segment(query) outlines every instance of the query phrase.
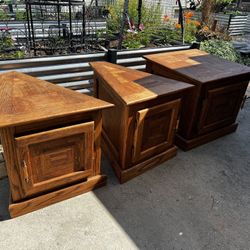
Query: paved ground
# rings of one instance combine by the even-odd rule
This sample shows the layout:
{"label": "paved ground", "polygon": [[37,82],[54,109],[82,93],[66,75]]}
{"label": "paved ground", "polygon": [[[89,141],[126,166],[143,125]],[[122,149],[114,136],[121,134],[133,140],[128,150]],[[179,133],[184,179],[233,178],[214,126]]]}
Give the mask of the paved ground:
{"label": "paved ground", "polygon": [[0,213],[2,221],[0,223],[0,249],[6,250],[67,249],[135,249],[198,250],[202,249],[207,250],[250,250],[250,117],[250,98],[241,112],[239,118],[239,128],[237,132],[188,152],[179,151],[177,157],[125,184],[119,185],[107,162],[104,162],[104,170],[110,179],[107,186],[92,192],[71,199],[15,219],[8,220],[7,206],[8,200],[7,179],[0,181]]}
{"label": "paved ground", "polygon": [[250,98],[250,83],[249,83],[246,93],[247,97]]}

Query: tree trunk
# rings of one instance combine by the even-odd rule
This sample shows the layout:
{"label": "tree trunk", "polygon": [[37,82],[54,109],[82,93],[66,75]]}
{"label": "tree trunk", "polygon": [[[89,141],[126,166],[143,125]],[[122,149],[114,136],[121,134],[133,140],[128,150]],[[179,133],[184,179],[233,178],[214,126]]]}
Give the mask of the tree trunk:
{"label": "tree trunk", "polygon": [[215,0],[203,0],[202,5],[202,22],[206,24],[209,24],[210,20],[215,8]]}
{"label": "tree trunk", "polygon": [[179,19],[178,21],[181,26],[181,34],[183,43],[185,42],[184,39],[184,25],[183,14],[183,10],[181,2],[181,0],[177,0],[179,8]]}
{"label": "tree trunk", "polygon": [[121,50],[122,46],[123,39],[125,26],[127,21],[128,11],[129,0],[125,0],[124,2],[123,15],[121,26],[119,37],[118,49]]}

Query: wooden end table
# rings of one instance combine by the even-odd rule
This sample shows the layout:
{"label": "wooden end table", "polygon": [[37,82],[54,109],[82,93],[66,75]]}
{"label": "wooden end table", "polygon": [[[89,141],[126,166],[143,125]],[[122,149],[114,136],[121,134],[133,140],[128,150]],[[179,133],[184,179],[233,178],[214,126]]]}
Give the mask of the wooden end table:
{"label": "wooden end table", "polygon": [[179,125],[178,133],[176,137],[176,143],[181,149],[188,150],[195,147],[235,131],[238,125],[235,122],[247,88],[250,78],[250,68],[242,65],[225,60],[196,49],[144,56],[147,61],[147,72],[178,80],[184,81],[194,85],[193,93],[186,102],[184,106]]}
{"label": "wooden end table", "polygon": [[105,155],[107,155],[115,172],[121,183],[125,182],[151,168],[176,155],[177,149],[173,142],[177,122],[182,99],[193,87],[189,84],[153,75],[143,72],[104,62],[95,62],[90,64],[94,70],[94,84],[95,96],[101,99],[115,104],[115,108],[103,111],[103,139],[102,147]]}
{"label": "wooden end table", "polygon": [[100,173],[100,157],[101,153],[100,144],[102,121],[101,110],[113,106],[108,103],[55,85],[21,73],[11,72],[0,75],[0,97],[1,101],[0,110],[0,134],[4,152],[11,193],[11,201],[9,207],[11,217],[15,217],[38,209],[54,203],[88,191],[105,184],[107,178]]}

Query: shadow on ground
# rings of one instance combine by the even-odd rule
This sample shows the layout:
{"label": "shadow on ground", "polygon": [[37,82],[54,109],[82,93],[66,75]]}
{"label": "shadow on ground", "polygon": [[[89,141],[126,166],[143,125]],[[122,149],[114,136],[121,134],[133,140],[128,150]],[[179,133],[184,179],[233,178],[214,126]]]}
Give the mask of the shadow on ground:
{"label": "shadow on ground", "polygon": [[[103,161],[103,170],[108,176],[108,185],[93,192],[93,197],[88,193],[21,217],[16,219],[0,223],[0,231],[9,241],[5,244],[18,240],[20,245],[24,244],[24,249],[84,249],[83,243],[90,249],[163,249],[208,250],[250,249],[250,149],[250,100],[248,99],[245,108],[241,112],[239,118],[239,127],[236,132],[188,152],[179,151],[177,157],[122,185],[119,184],[107,161]],[[0,214],[2,220],[10,218],[7,211],[8,197],[7,178],[0,182]],[[119,228],[123,230],[135,247],[128,247],[118,233]],[[22,236],[13,235],[11,227]],[[27,237],[35,239],[27,245]],[[23,231],[26,227],[30,228],[27,232]],[[42,235],[41,239],[34,235]],[[118,227],[113,226],[114,220]]]}
{"label": "shadow on ground", "polygon": [[179,151],[177,157],[142,175],[120,186],[106,160],[104,169],[109,178],[109,186],[95,191],[96,195],[140,249],[243,249],[250,249],[250,139],[250,100],[248,99],[245,109],[241,111],[239,118],[239,127],[237,132],[188,152]]}
{"label": "shadow on ground", "polygon": [[8,179],[6,178],[4,178],[0,180],[0,221],[6,220],[10,219],[10,216],[8,211],[9,195],[9,190]]}

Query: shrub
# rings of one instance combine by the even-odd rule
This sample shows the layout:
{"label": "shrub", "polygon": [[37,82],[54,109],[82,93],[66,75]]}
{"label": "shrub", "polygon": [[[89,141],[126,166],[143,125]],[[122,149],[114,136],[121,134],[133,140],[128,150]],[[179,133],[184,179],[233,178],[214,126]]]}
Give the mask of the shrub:
{"label": "shrub", "polygon": [[250,57],[240,56],[239,57],[239,58],[237,62],[245,65],[250,67]]}
{"label": "shrub", "polygon": [[123,44],[126,48],[132,48],[134,49],[143,47],[149,45],[151,41],[152,35],[153,34],[149,31],[151,30],[146,30],[136,33],[128,33],[126,34],[124,39]]}
{"label": "shrub", "polygon": [[157,32],[156,37],[158,42],[165,45],[173,43],[178,40],[180,40],[180,32],[175,29],[174,28],[170,26],[167,26],[162,28]]}
{"label": "shrub", "polygon": [[[144,24],[145,28],[146,29],[151,27],[155,27],[160,25],[162,20],[161,19],[161,10],[160,5],[151,5],[143,4],[142,9],[142,18],[141,22]],[[122,18],[123,6],[124,0],[116,0],[114,4],[106,6],[109,11],[109,16],[107,22],[107,26],[109,30],[113,30],[111,31],[117,33],[120,31],[120,27]],[[129,2],[128,15],[131,20],[135,23],[137,22],[137,9],[138,1],[136,0],[130,0]]]}
{"label": "shrub", "polygon": [[209,53],[231,61],[246,65],[246,66],[250,66],[250,58],[248,57],[243,56],[238,52],[236,50],[230,42],[222,40],[214,39],[210,39],[212,40],[208,40],[201,42],[201,46],[200,49]]}
{"label": "shrub", "polygon": [[233,43],[231,43],[227,41],[215,39],[211,39],[211,40],[202,41],[200,49],[205,51],[211,54],[216,55],[220,57],[231,61],[236,62],[239,60],[239,55],[236,51],[232,44]]}
{"label": "shrub", "polygon": [[24,20],[28,19],[27,18],[26,13],[25,11],[17,11],[15,15],[15,19],[19,21]]}
{"label": "shrub", "polygon": [[4,11],[1,9],[0,10],[0,20],[4,20],[5,21],[9,19],[8,14]]}

